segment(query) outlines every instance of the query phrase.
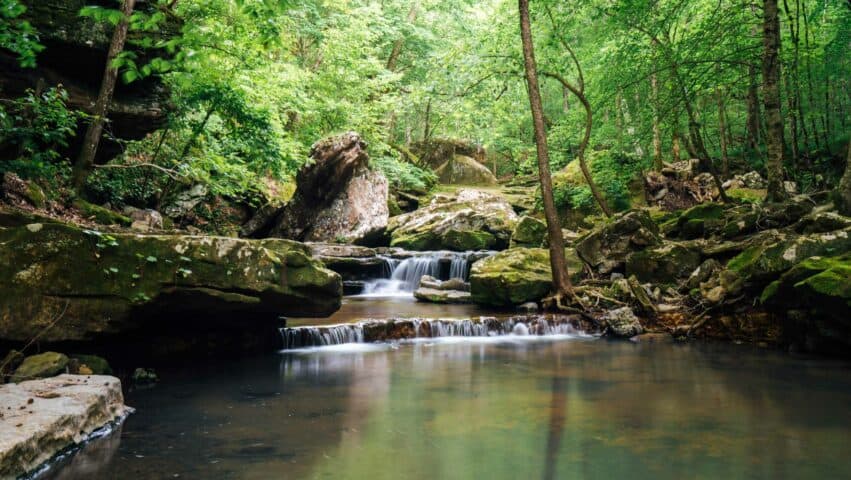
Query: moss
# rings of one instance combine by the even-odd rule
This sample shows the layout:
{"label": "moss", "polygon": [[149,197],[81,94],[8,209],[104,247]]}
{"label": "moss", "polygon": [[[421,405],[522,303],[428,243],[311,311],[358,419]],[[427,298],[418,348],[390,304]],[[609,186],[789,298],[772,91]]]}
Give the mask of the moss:
{"label": "moss", "polygon": [[726,191],[727,195],[732,199],[741,203],[756,204],[761,203],[766,196],[766,190],[762,189],[740,188],[732,188]]}
{"label": "moss", "polygon": [[511,240],[511,247],[518,246],[540,247],[543,243],[547,235],[547,227],[545,223],[533,217],[523,216],[516,225],[512,233]]}
{"label": "moss", "polygon": [[460,251],[483,250],[490,248],[496,243],[496,238],[488,232],[481,231],[450,230],[442,236],[444,246],[452,250]]}
{"label": "moss", "polygon": [[391,217],[399,215],[403,213],[398,203],[397,199],[393,195],[389,195],[388,198],[387,203],[389,214]]}
{"label": "moss", "polygon": [[[513,248],[476,262],[473,266],[470,277],[472,300],[476,303],[495,306],[509,306],[539,300],[549,293],[552,288],[552,277],[549,262],[549,251],[541,248]],[[576,281],[581,279],[584,265],[573,249],[565,249],[565,254],[572,279]]]}
{"label": "moss", "polygon": [[31,379],[51,377],[64,372],[69,360],[67,356],[63,354],[55,352],[46,352],[39,354],[30,356],[25,358],[23,362],[15,371],[11,379],[15,383]]}
{"label": "moss", "polygon": [[116,224],[124,226],[130,226],[132,222],[130,218],[108,209],[88,202],[79,198],[74,200],[73,204],[80,212],[83,216],[103,225],[112,225]]}
{"label": "moss", "polygon": [[423,251],[440,249],[441,245],[440,239],[434,232],[429,231],[425,232],[400,235],[394,233],[391,239],[390,246],[416,251]]}
{"label": "moss", "polygon": [[690,274],[700,265],[701,257],[700,253],[696,250],[675,244],[669,244],[664,246],[648,249],[630,254],[626,261],[626,275],[635,275],[641,282],[654,282],[668,284],[676,283],[677,279],[686,277]]}
{"label": "moss", "polygon": [[70,357],[77,360],[78,360],[81,366],[84,365],[88,367],[92,372],[92,374],[99,375],[111,375],[113,372],[108,362],[103,358],[95,355],[77,354]]}

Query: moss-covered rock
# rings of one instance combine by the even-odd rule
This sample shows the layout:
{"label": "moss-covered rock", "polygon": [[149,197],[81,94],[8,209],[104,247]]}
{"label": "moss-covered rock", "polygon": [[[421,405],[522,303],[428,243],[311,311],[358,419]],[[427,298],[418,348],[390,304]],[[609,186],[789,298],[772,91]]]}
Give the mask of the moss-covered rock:
{"label": "moss-covered rock", "polygon": [[10,380],[16,383],[32,379],[52,377],[64,372],[69,362],[69,358],[65,355],[57,352],[46,352],[39,354],[26,357],[21,365],[15,371]]}
{"label": "moss-covered rock", "polygon": [[626,260],[626,275],[635,275],[641,282],[651,282],[667,284],[675,283],[680,279],[688,276],[700,265],[701,255],[698,249],[676,243],[670,242],[663,245],[631,253]]}
{"label": "moss-covered rock", "polygon": [[517,216],[511,207],[503,198],[479,190],[463,189],[452,196],[439,195],[432,199],[430,204],[415,211],[394,217],[390,220],[387,230],[391,236],[390,246],[418,251],[447,249],[459,251],[481,249],[502,249],[508,246],[512,231],[517,221]]}
{"label": "moss-covered rock", "polygon": [[[472,299],[475,303],[494,306],[511,306],[539,300],[548,294],[552,288],[552,276],[550,267],[548,250],[540,248],[512,248],[474,263],[470,275]],[[584,265],[573,249],[565,249],[568,269],[574,281],[578,281],[582,276]]]}
{"label": "moss-covered rock", "polygon": [[636,251],[663,243],[658,228],[646,210],[636,210],[621,214],[615,215],[609,222],[597,227],[590,233],[578,241],[576,250],[580,258],[601,274],[605,274],[622,267],[628,255]]}
{"label": "moss-covered rock", "polygon": [[[247,329],[252,318],[274,318],[285,314],[326,316],[340,307],[342,286],[339,275],[323,267],[303,244],[279,239],[256,241],[219,237],[106,234],[69,225],[39,223],[16,228],[0,229],[0,317],[0,339],[22,342],[42,332],[41,342],[83,341],[143,328],[146,322],[171,318],[178,322],[193,317],[230,319]],[[55,326],[45,329],[60,317]]]}
{"label": "moss-covered rock", "polygon": [[101,357],[94,355],[81,354],[71,355],[71,359],[79,361],[80,368],[82,371],[82,367],[86,367],[92,372],[89,374],[102,375],[110,375],[113,373],[112,369],[107,360]]}
{"label": "moss-covered rock", "polygon": [[547,228],[546,223],[536,218],[528,216],[523,216],[517,223],[512,233],[511,240],[511,248],[518,247],[529,247],[534,248],[542,246],[547,236]]}
{"label": "moss-covered rock", "polygon": [[[786,272],[777,280],[768,285],[762,293],[761,300],[764,305],[787,319],[787,340],[801,345],[810,350],[848,353],[851,346],[851,253],[833,257],[812,257],[803,261]],[[808,312],[789,316],[788,312]]]}
{"label": "moss-covered rock", "polygon": [[728,262],[727,269],[731,270],[750,283],[757,283],[761,281],[770,281],[800,262],[813,256],[837,255],[851,250],[851,227],[839,231],[799,236],[792,236],[781,242],[755,245],[748,248]]}
{"label": "moss-covered rock", "polygon": [[129,226],[133,223],[130,218],[108,209],[88,202],[79,198],[74,200],[73,206],[77,208],[82,216],[99,224],[104,225],[114,225]]}

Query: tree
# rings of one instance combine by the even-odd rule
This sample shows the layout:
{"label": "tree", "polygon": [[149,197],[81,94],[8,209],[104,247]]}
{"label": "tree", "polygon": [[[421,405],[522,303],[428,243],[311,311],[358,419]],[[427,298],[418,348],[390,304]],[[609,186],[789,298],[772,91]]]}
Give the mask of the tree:
{"label": "tree", "polygon": [[529,11],[529,0],[519,0],[519,11],[521,36],[525,75],[533,123],[534,137],[536,148],[540,183],[548,234],[551,270],[553,279],[554,296],[558,299],[567,295],[572,295],[572,287],[567,268],[564,250],[564,241],[554,201],[552,182],[549,163],[549,156],[541,96],[539,87]]}
{"label": "tree", "polygon": [[74,166],[73,177],[73,186],[78,193],[82,191],[88,176],[94,164],[94,161],[103,131],[108,111],[114,91],[118,75],[118,68],[114,66],[114,62],[124,48],[130,21],[134,6],[136,0],[124,0],[121,11],[122,16],[114,31],[107,56],[105,69],[100,89],[90,123],[85,134],[80,154]]}
{"label": "tree", "polygon": [[851,216],[851,141],[849,141],[847,147],[845,172],[837,187],[836,196],[837,209],[844,215]]}
{"label": "tree", "polygon": [[766,120],[766,130],[767,158],[765,163],[768,181],[767,200],[773,202],[783,201],[786,197],[783,181],[784,149],[784,124],[782,115],[779,85],[780,75],[780,30],[778,6],[777,0],[764,0],[763,25],[763,43],[764,47],[762,67],[763,71],[763,86],[764,108]]}

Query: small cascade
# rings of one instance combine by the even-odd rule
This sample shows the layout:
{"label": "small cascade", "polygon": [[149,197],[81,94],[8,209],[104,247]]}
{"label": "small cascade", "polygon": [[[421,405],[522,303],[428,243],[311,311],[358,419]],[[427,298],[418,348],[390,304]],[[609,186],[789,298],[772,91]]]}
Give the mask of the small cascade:
{"label": "small cascade", "polygon": [[584,336],[583,332],[576,327],[569,316],[542,316],[522,316],[500,319],[493,317],[482,317],[475,319],[398,319],[383,321],[366,321],[357,323],[326,326],[282,328],[281,332],[284,348],[288,350],[293,349],[359,343],[383,342],[427,338],[460,337],[537,336],[567,335]]}
{"label": "small cascade", "polygon": [[473,261],[488,254],[480,252],[460,252],[439,251],[435,252],[419,252],[407,258],[402,259],[386,256],[381,257],[384,261],[384,277],[366,282],[361,296],[410,296],[419,284],[421,278],[427,275],[443,280],[454,278],[459,278],[466,281],[469,275],[470,265]]}

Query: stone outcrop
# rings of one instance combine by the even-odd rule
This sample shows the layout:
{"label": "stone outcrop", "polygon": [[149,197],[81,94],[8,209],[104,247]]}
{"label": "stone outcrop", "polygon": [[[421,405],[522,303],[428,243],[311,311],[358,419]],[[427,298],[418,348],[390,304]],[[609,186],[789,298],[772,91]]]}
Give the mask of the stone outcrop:
{"label": "stone outcrop", "polygon": [[39,354],[26,357],[20,365],[16,369],[11,378],[11,382],[18,382],[35,379],[51,377],[64,372],[69,363],[69,359],[66,355],[56,352],[46,352]]}
{"label": "stone outcrop", "polygon": [[[36,68],[21,68],[15,55],[0,49],[0,95],[6,98],[22,97],[26,89],[48,88],[60,85],[68,92],[68,107],[92,113],[103,74],[113,26],[78,15],[81,8],[92,3],[86,0],[22,0],[22,4],[28,8],[22,19],[29,21],[38,32],[40,41],[46,48],[38,55]],[[164,124],[168,107],[169,93],[158,77],[153,76],[128,84],[118,82],[109,110],[110,134],[118,139],[140,139]],[[120,153],[121,145],[105,137],[98,151],[99,163]],[[136,62],[140,65],[147,63],[153,55],[161,55],[162,51],[146,51],[130,46],[137,56]],[[80,122],[79,133],[67,148],[67,153],[78,152],[85,124]],[[169,20],[159,30],[164,38],[179,31],[179,26]],[[154,7],[150,1],[136,7],[140,10]]]}
{"label": "stone outcrop", "polygon": [[[493,306],[512,306],[540,300],[552,290],[552,275],[550,267],[548,250],[541,248],[513,248],[481,260],[473,264],[470,276],[472,299],[475,303]],[[565,252],[568,269],[573,280],[577,281],[582,277],[584,265],[574,250],[567,248]]]}
{"label": "stone outcrop", "polygon": [[0,417],[0,478],[16,478],[32,471],[61,451],[86,440],[94,431],[124,418],[129,410],[124,404],[120,381],[116,377],[102,376],[61,375],[57,377],[0,386],[0,405],[5,406]]}
{"label": "stone outcrop", "polygon": [[458,139],[438,138],[433,138],[425,141],[415,142],[411,145],[410,149],[417,157],[421,166],[437,169],[457,155],[468,157],[479,163],[484,162],[487,156],[486,150],[480,145],[467,141]]}
{"label": "stone outcrop", "polygon": [[438,177],[440,183],[445,184],[482,186],[492,186],[497,184],[497,179],[485,166],[470,157],[462,155],[455,155],[434,170]]}
{"label": "stone outcrop", "polygon": [[576,249],[579,257],[599,273],[606,274],[623,268],[627,258],[631,253],[653,246],[661,245],[662,241],[657,226],[645,210],[636,210],[615,215],[609,222],[599,226],[578,241]]}
{"label": "stone outcrop", "polygon": [[674,283],[683,278],[687,278],[701,263],[701,254],[698,248],[678,243],[667,242],[663,245],[649,248],[631,253],[626,259],[626,275],[635,275],[641,282],[652,282],[662,284]]}
{"label": "stone outcrop", "polygon": [[171,328],[197,331],[199,337],[216,328],[233,332],[268,331],[279,315],[326,316],[338,309],[341,302],[341,278],[312,257],[308,247],[293,241],[274,239],[255,241],[221,237],[108,234],[61,224],[33,223],[21,227],[0,229],[0,334],[0,339],[22,343],[39,333],[41,343],[66,342],[87,342],[117,335],[154,335]]}
{"label": "stone outcrop", "polygon": [[369,238],[385,229],[389,216],[387,179],[379,172],[369,170],[366,144],[357,133],[349,132],[342,135],[325,139],[313,145],[310,155],[312,161],[302,167],[296,177],[297,188],[293,197],[285,206],[276,211],[260,210],[261,219],[252,219],[243,230],[244,236],[257,237],[277,237],[303,241],[327,242],[332,241],[356,242],[362,240],[369,242]]}
{"label": "stone outcrop", "polygon": [[509,204],[502,198],[486,192],[470,189],[463,189],[452,195],[436,195],[429,204],[413,212],[393,217],[388,224],[387,231],[391,239],[390,246],[419,251],[430,250],[450,250],[461,251],[487,249],[503,249],[507,247],[518,217]]}

